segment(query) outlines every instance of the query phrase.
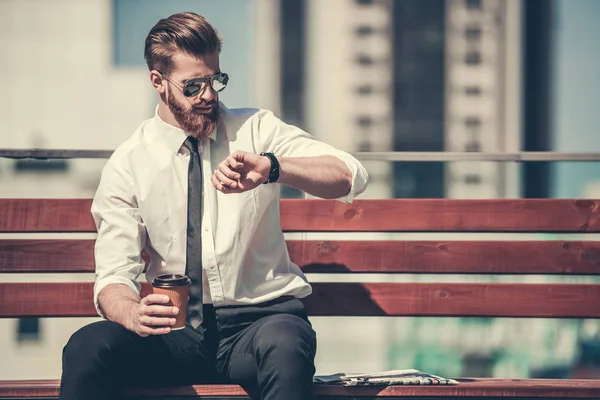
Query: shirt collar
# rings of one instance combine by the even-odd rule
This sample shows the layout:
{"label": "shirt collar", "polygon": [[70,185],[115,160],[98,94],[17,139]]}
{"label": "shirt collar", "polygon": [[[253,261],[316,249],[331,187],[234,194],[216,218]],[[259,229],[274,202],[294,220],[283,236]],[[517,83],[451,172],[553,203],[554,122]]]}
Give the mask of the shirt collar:
{"label": "shirt collar", "polygon": [[[171,125],[163,120],[158,113],[158,105],[155,110],[155,114],[153,120],[153,124],[156,130],[156,137],[172,151],[175,153],[179,152],[188,135],[183,129]],[[223,120],[228,109],[219,101],[219,105],[221,114],[221,120]],[[217,139],[217,135],[219,127],[218,127],[207,137],[214,141]],[[222,121],[217,125],[220,126]]]}

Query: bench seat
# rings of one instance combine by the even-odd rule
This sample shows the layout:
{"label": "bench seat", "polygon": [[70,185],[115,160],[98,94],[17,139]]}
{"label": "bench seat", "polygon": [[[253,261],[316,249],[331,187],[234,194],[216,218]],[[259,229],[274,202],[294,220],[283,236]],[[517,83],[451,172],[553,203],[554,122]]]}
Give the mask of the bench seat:
{"label": "bench seat", "polygon": [[[316,391],[319,398],[347,398],[364,397],[368,398],[381,397],[417,397],[450,398],[456,397],[487,398],[501,397],[506,398],[560,398],[579,399],[600,398],[600,380],[542,379],[500,379],[460,378],[458,386],[400,386],[378,387],[343,387],[332,385],[317,385]],[[163,399],[180,398],[194,398],[194,396],[216,396],[243,397],[247,395],[238,385],[195,385],[178,387],[128,390],[132,399],[151,398]],[[26,381],[0,381],[0,399],[21,398],[58,398],[59,386],[59,380],[28,380]]]}
{"label": "bench seat", "polygon": [[[386,274],[425,274],[528,275],[555,276],[600,275],[600,240],[582,240],[579,234],[600,234],[600,200],[558,199],[474,200],[432,199],[359,200],[351,204],[322,200],[285,200],[281,201],[282,229],[287,232],[316,232],[334,236],[324,240],[289,239],[287,243],[291,258],[308,273],[358,276],[365,273]],[[314,294],[304,299],[309,316],[468,317],[552,318],[600,318],[600,284],[560,282],[532,283],[516,278],[514,283],[458,281],[430,282],[399,281],[363,282],[314,282]],[[541,398],[600,399],[600,380],[461,378],[459,386],[413,386],[361,387],[317,386],[317,394],[320,399],[429,398],[495,398],[537,399]],[[0,318],[43,317],[97,317],[92,301],[93,282],[37,281],[17,282],[0,282]],[[10,274],[65,273],[94,273],[93,238],[26,238],[16,239],[0,238],[0,273]],[[95,229],[89,210],[92,202],[88,199],[0,199],[0,233],[94,233]],[[128,390],[131,399],[242,398],[247,394],[237,385],[197,385],[193,386]],[[59,380],[28,380],[24,381],[0,381],[0,399],[49,399],[58,397]],[[392,232],[421,232],[451,234],[457,239],[400,240],[386,235]],[[522,234],[578,234],[567,239],[518,238]],[[358,236],[342,237],[346,233],[384,233],[375,240],[357,240]],[[475,233],[511,234],[489,241],[471,234]],[[145,282],[141,293],[148,293],[149,287]],[[456,236],[471,233],[470,238]]]}

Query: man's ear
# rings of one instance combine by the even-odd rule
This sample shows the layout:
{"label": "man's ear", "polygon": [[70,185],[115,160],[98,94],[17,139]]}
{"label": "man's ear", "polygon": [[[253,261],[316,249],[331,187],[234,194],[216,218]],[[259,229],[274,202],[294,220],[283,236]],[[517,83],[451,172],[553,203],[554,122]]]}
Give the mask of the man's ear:
{"label": "man's ear", "polygon": [[151,70],[153,71],[150,71],[150,79],[153,86],[157,92],[161,95],[165,94],[166,92],[166,80],[162,75],[162,74],[155,70]]}

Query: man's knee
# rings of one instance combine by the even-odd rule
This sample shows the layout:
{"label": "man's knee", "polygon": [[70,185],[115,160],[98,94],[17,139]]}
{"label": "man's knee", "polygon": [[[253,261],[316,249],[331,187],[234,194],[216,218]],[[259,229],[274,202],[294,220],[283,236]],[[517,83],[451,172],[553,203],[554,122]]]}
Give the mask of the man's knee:
{"label": "man's knee", "polygon": [[262,397],[270,399],[274,398],[307,399],[314,398],[312,378],[315,372],[314,360],[316,349],[316,336],[311,326],[303,319],[294,315],[271,315],[259,328],[254,338],[255,354],[257,365],[259,391]]}
{"label": "man's knee", "polygon": [[301,318],[294,315],[284,314],[270,316],[261,326],[258,330],[255,337],[255,344],[257,352],[267,355],[279,357],[287,359],[293,359],[310,363],[314,361],[316,349],[316,335],[310,324]]}
{"label": "man's knee", "polygon": [[128,334],[126,329],[120,325],[110,321],[100,321],[84,326],[73,334],[63,349],[63,368],[74,368],[79,369],[89,367],[96,361],[100,361],[107,362],[111,354],[120,347],[124,347]]}

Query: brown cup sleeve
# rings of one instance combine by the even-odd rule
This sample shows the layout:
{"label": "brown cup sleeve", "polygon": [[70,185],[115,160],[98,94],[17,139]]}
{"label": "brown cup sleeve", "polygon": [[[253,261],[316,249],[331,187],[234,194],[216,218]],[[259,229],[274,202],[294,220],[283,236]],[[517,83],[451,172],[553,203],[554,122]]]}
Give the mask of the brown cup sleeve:
{"label": "brown cup sleeve", "polygon": [[189,285],[184,286],[168,287],[157,287],[153,286],[153,293],[167,295],[170,300],[167,306],[174,306],[179,308],[179,312],[176,318],[176,324],[171,326],[171,329],[180,329],[184,327],[186,322],[186,316],[188,300]]}

